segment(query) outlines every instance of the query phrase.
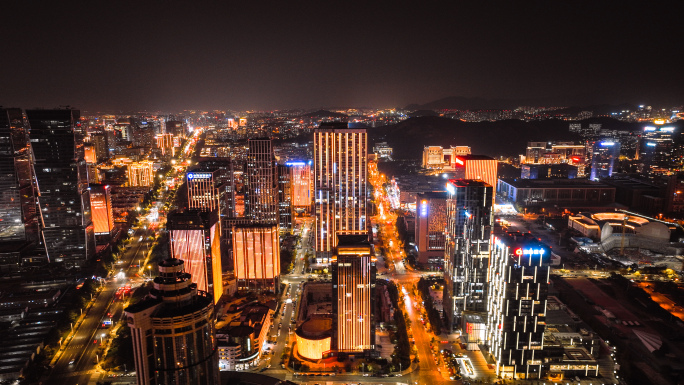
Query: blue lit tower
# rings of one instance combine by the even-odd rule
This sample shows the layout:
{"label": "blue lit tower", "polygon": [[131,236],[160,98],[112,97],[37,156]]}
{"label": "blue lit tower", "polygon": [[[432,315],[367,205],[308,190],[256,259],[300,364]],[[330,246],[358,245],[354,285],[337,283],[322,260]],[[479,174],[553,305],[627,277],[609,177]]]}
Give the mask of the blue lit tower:
{"label": "blue lit tower", "polygon": [[590,179],[593,180],[610,177],[613,173],[614,165],[620,154],[620,143],[612,140],[605,140],[594,142],[593,146],[591,168]]}

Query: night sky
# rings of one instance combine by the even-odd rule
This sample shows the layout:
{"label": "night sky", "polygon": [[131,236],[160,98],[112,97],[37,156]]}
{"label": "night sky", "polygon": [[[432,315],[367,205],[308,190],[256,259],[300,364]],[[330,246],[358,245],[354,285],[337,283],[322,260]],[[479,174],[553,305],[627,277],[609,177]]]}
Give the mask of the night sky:
{"label": "night sky", "polygon": [[632,102],[636,103],[680,105],[684,102],[684,51],[683,2],[564,2],[464,2],[380,2],[356,3],[341,1],[296,2],[224,1],[220,2],[174,1],[21,1],[2,1],[0,11],[0,105],[26,108],[70,105],[93,112],[106,111],[208,109],[272,109],[334,107],[402,107],[410,103],[424,103],[449,96],[516,99],[563,100],[576,104]]}

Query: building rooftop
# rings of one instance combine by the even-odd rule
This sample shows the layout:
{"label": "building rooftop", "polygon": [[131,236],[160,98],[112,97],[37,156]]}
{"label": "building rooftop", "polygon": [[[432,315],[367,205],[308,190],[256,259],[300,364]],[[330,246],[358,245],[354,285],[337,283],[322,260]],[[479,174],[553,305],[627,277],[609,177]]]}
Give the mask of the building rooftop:
{"label": "building rooftop", "polygon": [[516,188],[615,188],[604,183],[591,181],[587,179],[523,179],[515,178],[517,179],[501,178],[500,180]]}

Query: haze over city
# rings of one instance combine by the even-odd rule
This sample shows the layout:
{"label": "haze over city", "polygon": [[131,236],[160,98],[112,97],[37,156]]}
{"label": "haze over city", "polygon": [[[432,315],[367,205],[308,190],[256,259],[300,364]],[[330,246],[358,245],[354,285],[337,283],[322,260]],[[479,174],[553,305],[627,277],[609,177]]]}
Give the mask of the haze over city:
{"label": "haze over city", "polygon": [[208,109],[259,110],[330,107],[399,108],[412,103],[424,103],[451,96],[534,101],[541,105],[586,105],[607,103],[672,104],[683,98],[684,81],[677,58],[679,44],[678,17],[682,12],[682,2],[628,3],[579,2],[473,3],[450,2],[404,3],[353,2],[337,3],[305,2],[127,2],[111,4],[71,1],[46,3],[3,1],[0,50],[5,53],[0,69],[0,104],[5,106],[50,107],[70,104],[88,111],[113,111]]}
{"label": "haze over city", "polygon": [[181,2],[4,1],[0,9],[0,385],[181,385],[481,385],[676,385],[684,383],[684,78],[680,58],[682,1],[615,3],[593,2]]}

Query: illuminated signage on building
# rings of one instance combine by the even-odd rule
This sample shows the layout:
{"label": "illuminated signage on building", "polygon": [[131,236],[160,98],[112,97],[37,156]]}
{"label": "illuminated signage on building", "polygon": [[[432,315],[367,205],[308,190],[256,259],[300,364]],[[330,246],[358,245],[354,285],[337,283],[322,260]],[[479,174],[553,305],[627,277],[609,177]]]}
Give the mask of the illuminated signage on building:
{"label": "illuminated signage on building", "polygon": [[422,200],[421,202],[420,213],[421,217],[426,217],[428,212],[428,209],[427,200]]}
{"label": "illuminated signage on building", "polygon": [[612,146],[616,143],[613,142],[605,141],[600,143],[601,146]]}
{"label": "illuminated signage on building", "polygon": [[457,157],[454,157],[454,163],[456,163],[463,166],[464,165],[464,161],[461,159]]}
{"label": "illuminated signage on building", "polygon": [[454,185],[450,183],[446,183],[446,187],[447,191],[449,194],[454,195],[456,194],[456,190]]}
{"label": "illuminated signage on building", "polygon": [[521,248],[517,248],[515,251],[515,255],[519,256],[528,255],[544,255],[545,251],[543,248],[535,249],[529,248],[525,249]]}
{"label": "illuminated signage on building", "polygon": [[189,173],[187,176],[189,180],[198,179],[208,179],[212,177],[212,174],[210,173]]}

